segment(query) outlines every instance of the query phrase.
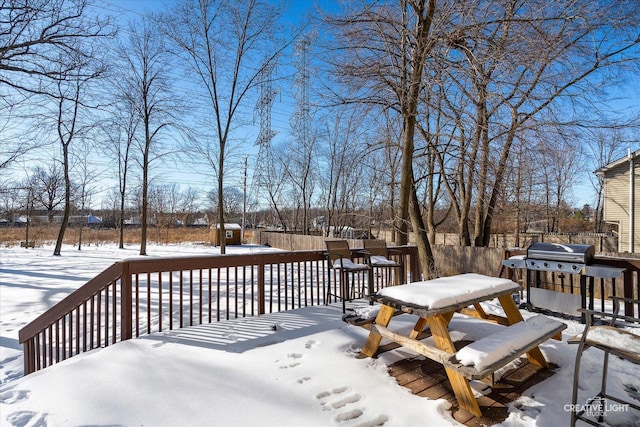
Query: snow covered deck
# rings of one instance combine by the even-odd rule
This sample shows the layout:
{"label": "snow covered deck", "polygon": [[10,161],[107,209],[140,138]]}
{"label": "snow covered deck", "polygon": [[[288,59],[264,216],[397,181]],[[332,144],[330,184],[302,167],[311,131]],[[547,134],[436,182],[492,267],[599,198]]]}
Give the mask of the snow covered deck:
{"label": "snow covered deck", "polygon": [[[451,416],[460,423],[471,426],[496,424],[508,417],[508,403],[520,397],[526,389],[550,377],[554,372],[529,363],[526,357],[518,358],[499,372],[495,381],[472,381],[471,385],[478,400],[485,409],[480,417],[460,408],[443,366],[414,352],[407,354],[405,348],[386,340],[377,353],[377,359],[386,365],[390,376],[400,385],[410,390],[416,396],[435,400],[443,399],[449,402]],[[365,336],[359,329],[349,325],[342,320],[342,312],[339,303],[327,306],[319,306],[226,321],[165,332],[160,335],[146,336],[146,340],[215,350],[239,354],[262,349],[267,350],[295,340],[307,340],[304,348],[308,351],[320,346],[320,340],[316,338],[324,333],[347,335],[357,333],[362,341]],[[505,328],[499,325],[493,325],[487,329],[480,320],[463,315],[456,314],[452,320],[456,329],[463,330],[466,336],[480,340],[494,335]],[[307,356],[303,352],[289,353],[282,361],[281,369],[294,370]],[[360,312],[374,310],[363,300],[355,300],[351,308]],[[420,340],[433,344],[433,338],[428,328],[419,336]],[[463,338],[455,342],[456,348],[463,349],[473,342]],[[407,327],[413,323],[411,316],[399,315],[398,320]],[[328,370],[325,374],[325,383],[338,375],[327,365]],[[359,349],[356,341],[348,352],[355,356]],[[302,378],[298,381],[312,381],[312,378]]]}
{"label": "snow covered deck", "polygon": [[[460,408],[443,365],[413,352],[407,353],[407,349],[385,339],[377,352],[377,360],[387,365],[388,373],[397,383],[418,397],[434,401],[446,400],[450,405],[449,411],[453,419],[467,426],[492,425],[503,421],[509,416],[508,404],[517,399],[529,388],[551,377],[554,372],[529,363],[526,357],[519,358],[501,370],[495,377],[496,381],[475,381],[471,383],[478,400],[485,409],[480,417]],[[166,332],[159,340],[184,345],[216,349],[224,352],[241,353],[270,348],[294,340],[307,340],[304,348],[308,351],[321,346],[319,336],[324,333],[347,335],[356,334],[363,340],[365,336],[360,329],[342,321],[342,312],[339,304],[311,307],[280,313],[274,313],[250,318],[238,319]],[[465,338],[479,339],[505,329],[499,325],[481,325],[480,320],[456,313],[452,321],[457,329],[464,331],[464,335],[456,335],[456,348],[462,349],[472,342]],[[288,354],[282,362],[282,369],[293,370],[308,356],[302,352]],[[362,300],[354,300],[352,307],[357,312],[376,311]],[[323,382],[329,382],[340,375],[330,365],[323,376]],[[399,315],[398,322],[406,328],[413,323],[411,316]],[[419,340],[433,343],[433,338],[428,328],[420,335]],[[346,351],[356,357],[359,349],[356,342]],[[318,379],[307,377],[298,381],[312,381]],[[343,400],[339,400],[338,409],[342,408]],[[338,393],[328,392],[327,399],[333,395]],[[381,384],[370,391],[380,390]],[[356,416],[353,421],[359,420],[362,416]],[[349,388],[357,388],[352,383]],[[360,392],[361,400],[365,399]]]}

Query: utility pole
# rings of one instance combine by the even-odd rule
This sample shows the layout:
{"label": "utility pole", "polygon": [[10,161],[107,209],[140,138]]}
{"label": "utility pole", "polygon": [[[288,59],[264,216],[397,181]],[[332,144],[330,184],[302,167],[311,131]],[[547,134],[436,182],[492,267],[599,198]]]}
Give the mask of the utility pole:
{"label": "utility pole", "polygon": [[635,206],[635,176],[634,153],[631,152],[631,149],[628,149],[629,173],[630,180],[629,183],[629,245],[628,249],[630,253],[634,253],[635,251],[634,241],[635,237],[635,225],[636,217]]}
{"label": "utility pole", "polygon": [[245,230],[246,215],[247,195],[247,177],[248,161],[248,157],[244,155],[244,165],[243,188],[243,210],[242,214],[241,235],[240,243],[242,244],[244,240]]}

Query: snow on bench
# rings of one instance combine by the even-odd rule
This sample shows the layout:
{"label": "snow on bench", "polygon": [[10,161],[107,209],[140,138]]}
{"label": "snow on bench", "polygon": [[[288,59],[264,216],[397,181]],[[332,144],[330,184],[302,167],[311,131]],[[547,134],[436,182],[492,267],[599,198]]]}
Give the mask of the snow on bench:
{"label": "snow on bench", "polygon": [[[470,344],[458,351],[451,367],[457,370],[469,379],[480,379],[485,377],[536,347],[541,343],[554,336],[566,328],[566,324],[549,318],[543,315],[537,315],[524,321],[514,324]],[[455,364],[455,358],[459,362]]]}

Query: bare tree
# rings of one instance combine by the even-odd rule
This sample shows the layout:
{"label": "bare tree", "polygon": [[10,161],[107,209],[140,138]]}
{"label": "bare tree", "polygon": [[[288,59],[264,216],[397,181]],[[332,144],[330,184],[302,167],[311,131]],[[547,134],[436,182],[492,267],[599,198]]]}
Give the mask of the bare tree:
{"label": "bare tree", "polygon": [[[620,158],[624,155],[624,151],[630,146],[630,140],[621,129],[614,128],[609,130],[599,129],[592,132],[587,132],[585,136],[589,142],[586,144],[587,158],[591,160],[589,163],[596,171],[601,168]],[[594,232],[602,232],[604,227],[603,216],[604,192],[604,176],[601,174],[590,175],[591,184],[596,191],[596,200],[594,224]]]}
{"label": "bare tree", "polygon": [[340,108],[333,108],[331,114],[321,120],[327,125],[321,137],[323,149],[319,150],[321,170],[318,179],[323,191],[322,199],[324,200],[326,227],[328,232],[332,227],[337,230],[341,227],[356,225],[350,223],[350,216],[362,207],[359,203],[362,196],[369,196],[366,188],[373,188],[365,180],[365,168],[363,160],[367,149],[360,127],[361,119],[359,110]]}
{"label": "bare tree", "polygon": [[[87,0],[13,0],[0,2],[0,84],[4,89],[0,109],[5,117],[10,117],[6,124],[18,122],[22,115],[33,115],[34,103],[41,103],[34,99],[34,95],[50,95],[52,87],[55,96],[55,86],[52,82],[67,79],[69,74],[78,63],[77,58],[86,58],[90,54],[83,42],[99,37],[111,36],[110,18],[89,17]],[[40,141],[23,136],[0,149],[0,169],[5,168],[27,151],[40,145]],[[20,111],[21,106],[29,105],[24,111]]]}
{"label": "bare tree", "polygon": [[294,202],[296,207],[296,218],[300,218],[301,212],[302,219],[295,221],[295,227],[301,229],[303,234],[308,234],[309,228],[309,212],[310,212],[317,180],[316,172],[318,171],[317,163],[316,136],[310,133],[304,141],[297,139],[290,142],[289,149],[286,153],[286,163],[285,170],[288,177],[288,181],[291,185],[291,193],[294,198]]}
{"label": "bare tree", "polygon": [[121,92],[118,99],[115,103],[116,111],[113,112],[111,118],[103,127],[103,132],[106,136],[106,140],[103,146],[104,151],[115,160],[117,168],[116,177],[118,181],[117,191],[118,197],[118,212],[116,221],[119,232],[118,245],[119,249],[124,249],[124,220],[125,216],[126,200],[129,190],[131,166],[136,159],[134,149],[137,143],[138,130],[140,123],[135,107],[130,99]]}
{"label": "bare tree", "polygon": [[263,157],[262,164],[255,166],[261,169],[254,172],[253,187],[259,191],[262,197],[266,197],[270,207],[274,211],[282,229],[286,232],[288,228],[288,223],[284,214],[284,209],[289,207],[289,200],[287,199],[285,190],[287,181],[286,160],[286,147],[269,143],[261,148]]}
{"label": "bare tree", "polygon": [[408,222],[410,218],[419,251],[421,267],[425,276],[431,276],[434,268],[433,256],[422,216],[415,186],[413,164],[414,160],[416,125],[419,112],[420,96],[425,87],[425,66],[437,41],[432,35],[433,23],[438,9],[436,0],[399,0],[397,4],[378,2],[371,4],[364,2],[354,7],[353,13],[333,18],[329,21],[337,31],[336,37],[342,51],[349,53],[342,57],[336,50],[333,62],[335,71],[346,86],[351,88],[356,97],[351,97],[344,102],[365,102],[395,109],[402,120],[401,142],[402,161],[397,216],[395,223],[399,244],[408,243]]}
{"label": "bare tree", "polygon": [[[401,147],[398,143],[401,139],[401,131],[397,117],[392,110],[386,110],[379,116],[380,120],[376,123],[377,137],[373,138],[367,158],[368,166],[377,178],[371,186],[377,187],[384,213],[378,220],[393,224],[397,216],[396,210],[397,206],[397,195],[401,164]],[[391,227],[391,240],[397,242],[396,228]]]}
{"label": "bare tree", "polygon": [[64,179],[63,172],[55,161],[49,165],[48,169],[38,166],[33,171],[29,180],[29,186],[31,193],[32,202],[35,202],[36,206],[40,206],[48,212],[49,223],[53,223],[54,212],[58,207],[64,203]]}
{"label": "bare tree", "polygon": [[[224,203],[222,209],[226,218],[236,217],[237,218],[241,216],[243,203],[243,191],[236,187],[228,187],[222,190],[224,195],[223,199]],[[216,213],[219,209],[218,204],[218,190],[209,191],[208,197]]]}
{"label": "bare tree", "polygon": [[13,0],[0,3],[0,35],[3,41],[0,51],[0,83],[21,91],[42,93],[43,87],[39,85],[39,77],[54,80],[66,80],[69,72],[75,67],[75,63],[61,62],[61,58],[86,56],[86,51],[78,44],[79,40],[108,35],[110,20],[87,16],[88,0],[61,0],[54,2],[47,0]]}
{"label": "bare tree", "polygon": [[[134,111],[140,123],[140,130],[143,134],[139,140],[140,150],[140,162],[142,170],[141,201],[141,232],[140,255],[147,255],[148,203],[151,164],[165,155],[167,150],[162,150],[162,144],[168,138],[167,134],[170,129],[178,127],[175,116],[180,110],[177,105],[175,94],[172,93],[169,75],[171,68],[168,60],[169,56],[160,36],[151,26],[146,16],[139,26],[131,22],[128,43],[119,47],[124,65],[125,75],[120,79],[119,90],[125,101]],[[127,121],[126,137],[128,146],[132,140],[136,124]]]}
{"label": "bare tree", "polygon": [[[82,250],[83,238],[83,230],[85,225],[89,225],[90,220],[90,216],[87,212],[86,209],[91,207],[92,197],[97,190],[97,186],[96,182],[101,172],[91,163],[90,158],[93,153],[92,144],[85,138],[82,149],[77,151],[76,156],[76,169],[75,173],[76,193],[76,203],[80,220],[78,225],[78,250]],[[86,214],[86,220],[84,219]]]}
{"label": "bare tree", "polygon": [[[23,182],[12,181],[0,183],[0,219],[5,219],[8,221],[12,221],[17,214],[22,210],[26,210],[26,206],[30,203],[25,199],[31,200],[33,196],[30,196],[32,192],[29,181]],[[28,191],[29,196],[25,195]]]}
{"label": "bare tree", "polygon": [[197,198],[198,194],[194,189],[190,188],[184,190],[176,183],[165,185],[159,185],[151,186],[149,194],[150,206],[155,212],[158,226],[166,228],[178,227],[186,225],[187,215],[197,210]]}
{"label": "bare tree", "polygon": [[7,97],[1,101],[18,102],[20,105],[4,107],[0,105],[0,132],[3,136],[3,141],[0,145],[0,173],[24,156],[27,152],[46,145],[46,142],[38,139],[25,130],[29,126],[25,126],[26,120],[20,115],[27,114],[19,111],[21,106],[25,109],[28,102],[28,98],[24,98],[20,97],[20,102],[14,97],[10,99]]}
{"label": "bare tree", "polygon": [[67,80],[56,80],[56,107],[54,111],[55,117],[55,129],[62,155],[62,168],[64,180],[64,211],[53,254],[59,256],[61,252],[64,236],[68,225],[72,207],[71,152],[72,143],[77,140],[88,136],[88,132],[95,126],[95,122],[85,113],[96,106],[88,103],[89,99],[90,85],[105,72],[101,64],[88,61],[83,57],[75,58],[83,63],[74,65],[68,73]]}
{"label": "bare tree", "polygon": [[[279,54],[287,45],[274,46],[277,22],[280,12],[270,3],[259,0],[185,0],[170,13],[161,18],[166,34],[176,45],[178,55],[185,59],[204,91],[211,118],[203,123],[204,130],[190,147],[214,171],[217,178],[218,200],[216,204],[218,208],[217,219],[222,234],[224,235],[224,180],[226,172],[225,163],[228,158],[234,130],[242,124],[240,114],[248,94],[256,87],[267,70],[272,68]],[[226,243],[222,240],[220,253],[225,253]]]}
{"label": "bare tree", "polygon": [[[598,97],[599,76],[606,70],[613,76],[616,70],[639,59],[637,30],[638,10],[626,2],[598,2],[582,1],[557,3],[551,8],[547,2],[530,2],[525,8],[518,2],[509,1],[488,3],[473,1],[464,2],[465,17],[446,35],[446,54],[440,62],[446,66],[459,89],[469,100],[467,114],[468,120],[461,124],[468,129],[462,148],[461,167],[465,168],[467,177],[473,177],[473,187],[466,186],[466,197],[475,194],[474,233],[476,246],[488,245],[494,213],[501,195],[514,142],[524,130],[534,122],[537,126],[555,115],[554,126],[572,124],[566,117],[576,113],[581,103],[590,102]],[[458,220],[466,224],[470,219],[463,214]]]}
{"label": "bare tree", "polygon": [[543,178],[546,212],[546,232],[559,232],[560,220],[563,215],[569,199],[569,193],[576,181],[578,172],[584,168],[579,162],[578,150],[570,145],[566,137],[558,141],[552,134],[539,135],[538,147],[535,151],[538,158],[546,160],[540,163],[539,168]]}

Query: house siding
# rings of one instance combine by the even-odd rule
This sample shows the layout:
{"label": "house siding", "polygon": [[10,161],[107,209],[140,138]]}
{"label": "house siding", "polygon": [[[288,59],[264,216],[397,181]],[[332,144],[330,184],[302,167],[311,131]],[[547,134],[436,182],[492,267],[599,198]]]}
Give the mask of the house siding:
{"label": "house siding", "polygon": [[[630,188],[630,174],[628,162],[624,162],[605,171],[604,204],[604,218],[606,222],[614,223],[618,224],[619,240],[619,252],[629,252],[630,246],[629,234],[630,226],[630,198],[629,194]],[[635,189],[634,204],[634,252],[640,252],[640,197],[638,197],[638,188],[640,188],[640,159],[636,158],[634,162]]]}

